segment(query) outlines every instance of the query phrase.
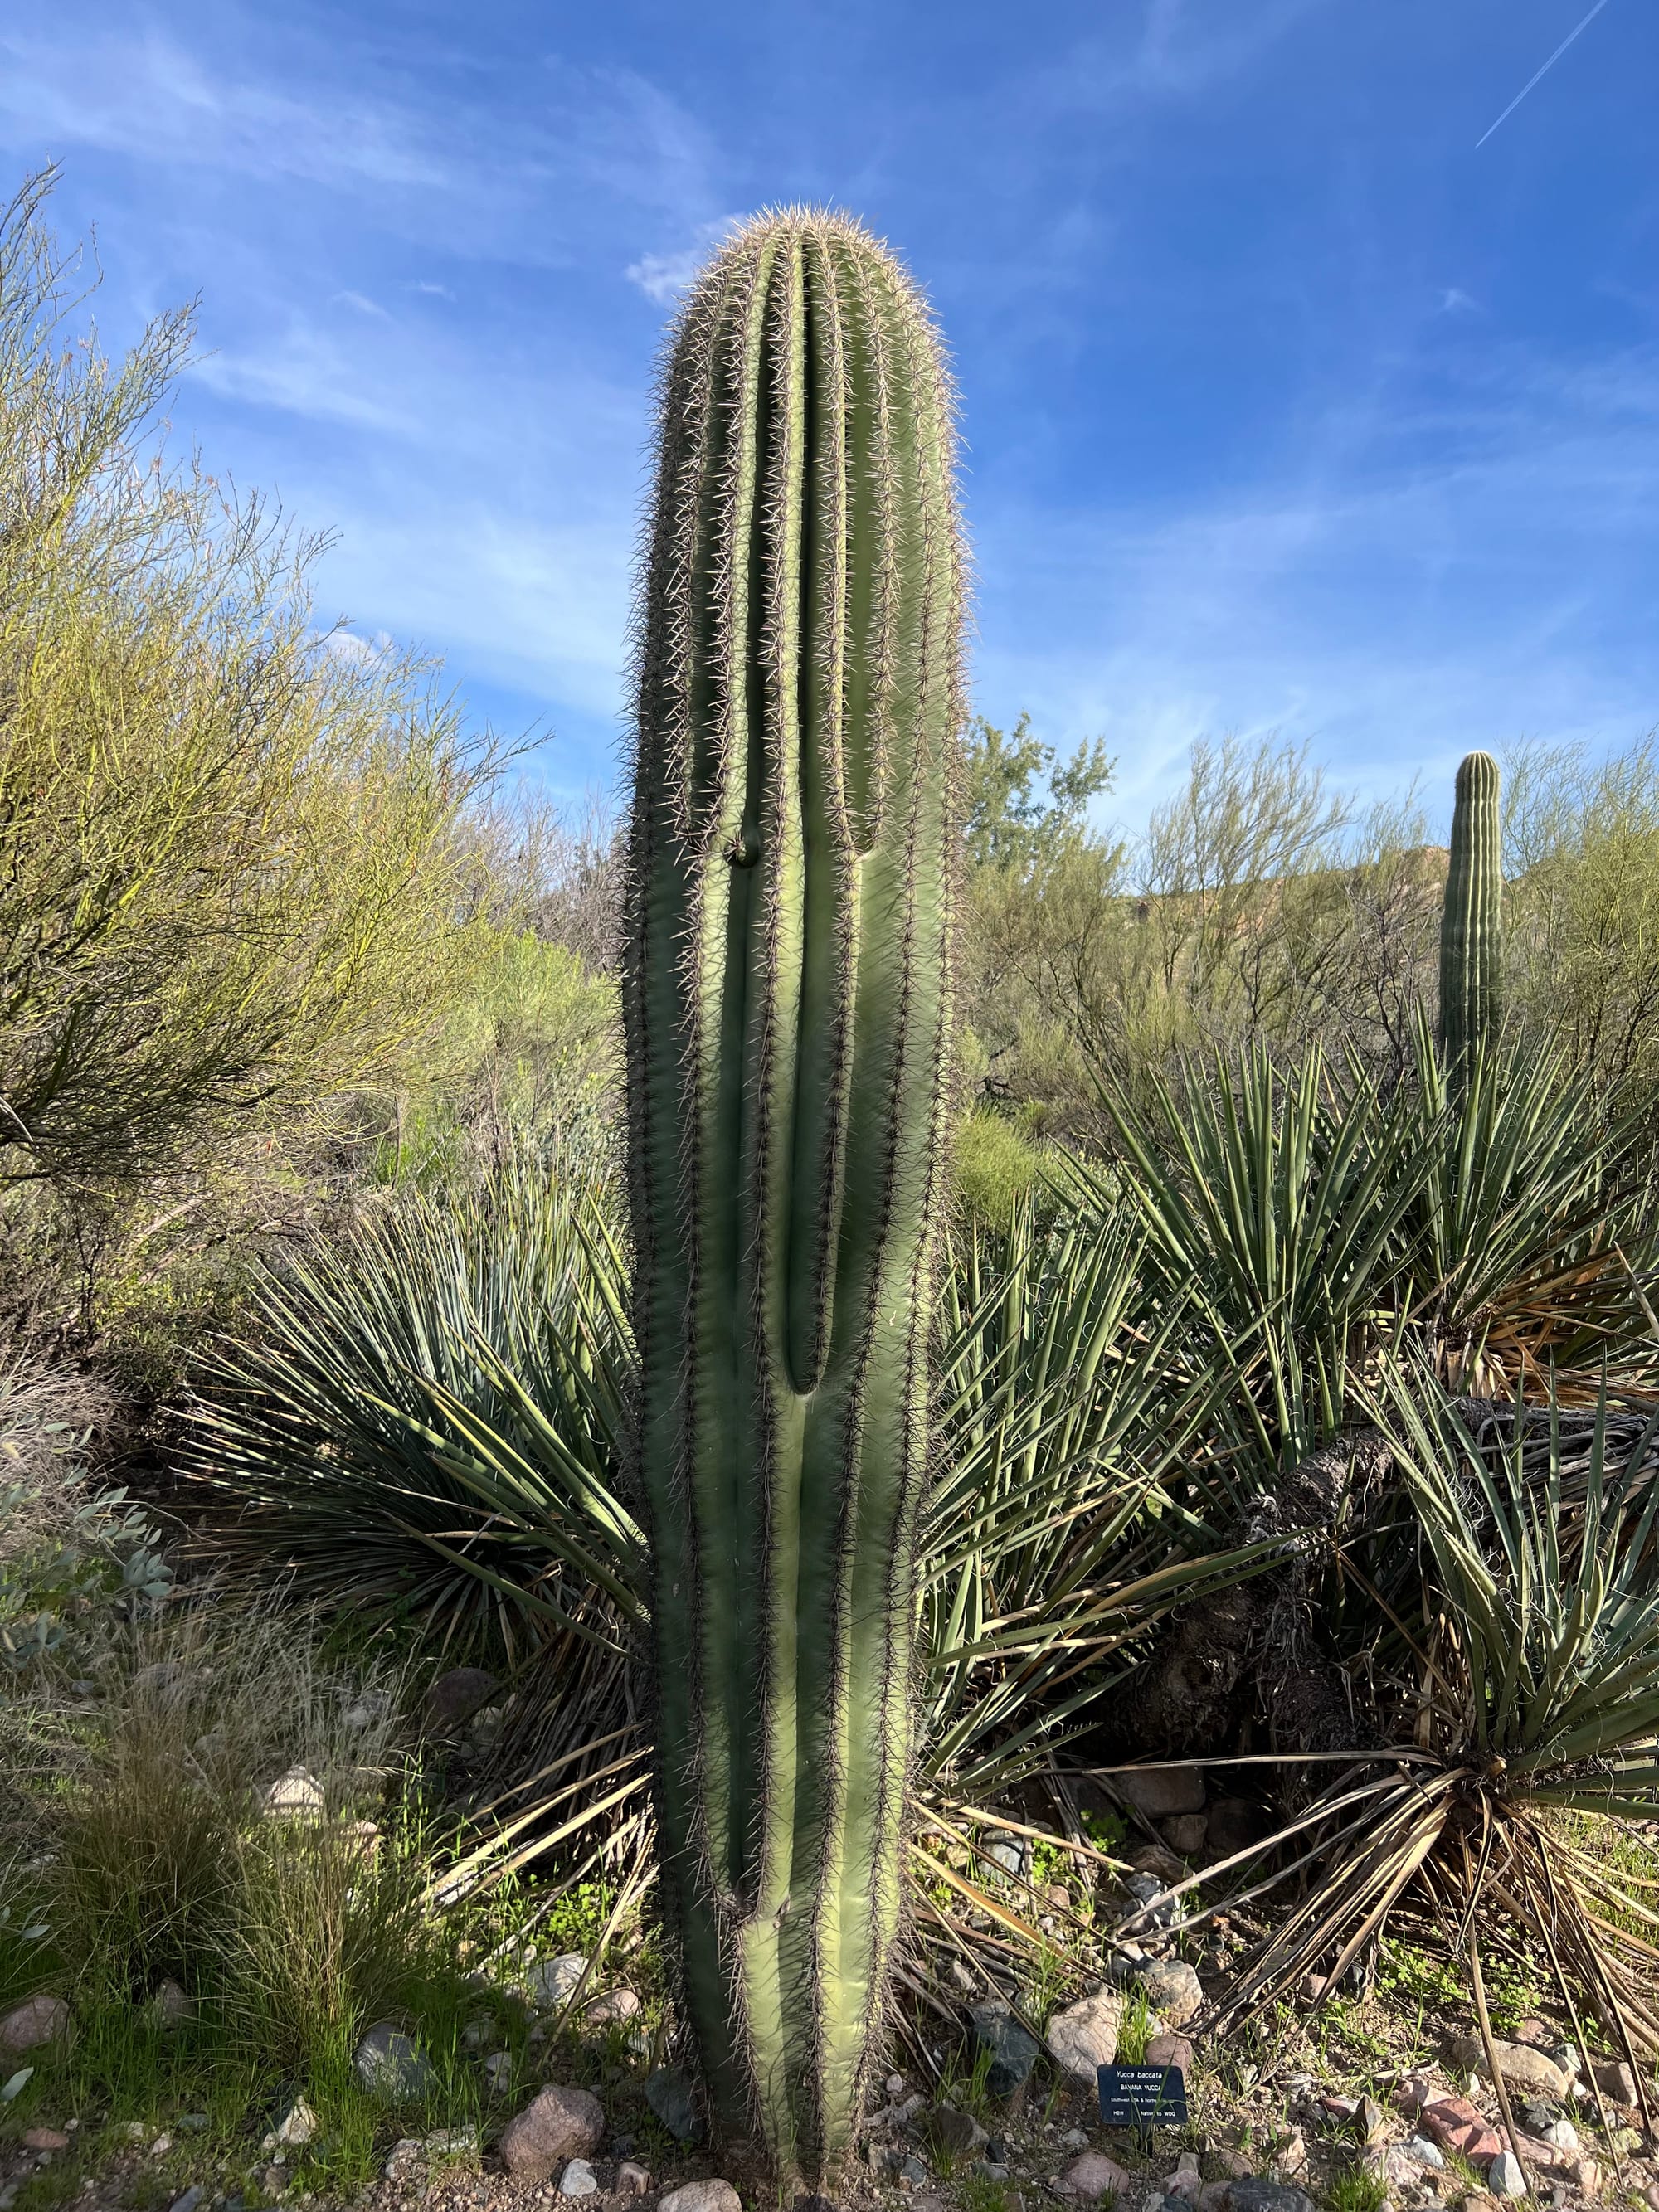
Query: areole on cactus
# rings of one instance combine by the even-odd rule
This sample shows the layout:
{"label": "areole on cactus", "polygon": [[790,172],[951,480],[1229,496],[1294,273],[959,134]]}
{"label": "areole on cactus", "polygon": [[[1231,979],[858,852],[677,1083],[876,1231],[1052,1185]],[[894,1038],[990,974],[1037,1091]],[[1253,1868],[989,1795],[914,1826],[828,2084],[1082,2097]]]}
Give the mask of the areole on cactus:
{"label": "areole on cactus", "polygon": [[951,392],[930,317],[904,272],[866,231],[842,216],[791,209],[753,220],[723,246],[684,302],[661,379],[659,464],[643,576],[623,973],[641,1398],[634,1452],[650,1535],[659,1861],[682,1999],[717,2123],[759,2129],[779,2167],[820,2173],[848,2151],[882,2022],[899,1911],[901,1828],[909,1754],[914,1529],[927,1455],[927,1357],[951,1013],[955,756],[961,721],[964,559],[956,513]]}
{"label": "areole on cactus", "polygon": [[1474,751],[1465,757],[1457,770],[1449,867],[1442,921],[1439,1016],[1441,1042],[1449,1062],[1461,1060],[1498,1025],[1500,1006],[1502,941],[1502,855],[1498,764],[1490,754]]}

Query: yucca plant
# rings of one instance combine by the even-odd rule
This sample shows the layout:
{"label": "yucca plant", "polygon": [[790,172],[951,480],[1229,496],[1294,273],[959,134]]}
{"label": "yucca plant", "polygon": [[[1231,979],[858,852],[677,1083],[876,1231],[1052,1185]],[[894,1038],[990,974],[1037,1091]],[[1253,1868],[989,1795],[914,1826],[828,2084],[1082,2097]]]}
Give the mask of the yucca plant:
{"label": "yucca plant", "polygon": [[1140,1323],[1144,1240],[1131,1221],[1080,1211],[1044,1227],[1023,1201],[1006,1236],[975,1231],[958,1242],[943,1288],[936,1417],[940,1472],[923,1511],[920,1546],[922,1770],[939,1788],[981,1806],[1002,1800],[1090,1721],[1094,1704],[1121,1684],[1148,1624],[1209,1575],[1237,1580],[1245,1563],[1232,1551],[1225,1517],[1206,1512],[1188,1479],[1216,1391],[1209,1377],[1190,1378],[1171,1351],[1192,1322],[1182,1298],[1170,1300],[1148,1328]]}
{"label": "yucca plant", "polygon": [[1332,1065],[1316,1045],[1285,1065],[1255,1047],[1237,1065],[1188,1063],[1177,1088],[1154,1077],[1141,1107],[1109,1089],[1119,1158],[1110,1170],[1078,1165],[1073,1180],[1089,1205],[1126,1207],[1142,1226],[1153,1304],[1180,1291],[1203,1332],[1192,1364],[1218,1363],[1236,1376],[1220,1417],[1234,1438],[1243,1495],[1348,1425],[1355,1396],[1392,1346],[1421,1346],[1449,1381],[1479,1388],[1541,1387],[1547,1369],[1564,1395],[1594,1394],[1604,1364],[1631,1386],[1651,1378],[1659,1358],[1659,1328],[1643,1286],[1654,1249],[1637,1115],[1610,1110],[1549,1047],[1504,1037],[1473,1045],[1452,1081],[1425,1016],[1417,1024],[1409,1079],[1388,1091],[1358,1063]]}
{"label": "yucca plant", "polygon": [[1632,1421],[1603,1394],[1585,1425],[1550,1395],[1540,1409],[1517,1397],[1505,1419],[1472,1423],[1422,1359],[1383,1369],[1370,1408],[1399,1471],[1393,1543],[1415,1533],[1419,1587],[1410,1613],[1395,1611],[1378,1659],[1394,1682],[1388,1749],[1357,1756],[1282,1835],[1291,1862],[1259,1881],[1253,1894],[1316,1863],[1308,1891],[1244,1962],[1216,2015],[1224,2027],[1255,2015],[1313,1971],[1333,1990],[1399,1912],[1415,1912],[1462,1955],[1488,2045],[1482,1960],[1504,1948],[1545,1963],[1574,2022],[1593,2018],[1632,2062],[1659,2053],[1659,2019],[1650,1973],[1659,1916],[1572,1827],[1659,1814],[1659,1584],[1653,1571],[1659,1509],[1659,1413]]}
{"label": "yucca plant", "polygon": [[[298,1593],[341,1604],[395,1607],[422,1622],[442,1648],[513,1661],[550,1628],[619,1650],[638,1588],[642,1535],[616,1492],[615,1466],[629,1362],[623,1256],[603,1166],[572,1166],[551,1178],[540,1162],[510,1158],[477,1182],[396,1203],[345,1240],[283,1259],[253,1276],[234,1335],[210,1344],[198,1359],[178,1455],[184,1473],[239,1502],[240,1518],[215,1526],[209,1540],[223,1556],[284,1573]],[[472,1449],[478,1424],[490,1439],[486,1454]]]}
{"label": "yucca plant", "polygon": [[1238,1376],[1231,1410],[1264,1470],[1301,1455],[1341,1426],[1352,1372],[1398,1316],[1409,1250],[1407,1223],[1439,1128],[1432,1112],[1428,1130],[1407,1096],[1386,1097],[1360,1064],[1333,1066],[1317,1044],[1286,1067],[1257,1045],[1234,1068],[1223,1060],[1186,1065],[1179,1092],[1160,1076],[1148,1079],[1144,1109],[1115,1088],[1105,1091],[1121,1162],[1114,1181],[1079,1164],[1076,1182],[1098,1209],[1119,1201],[1143,1226],[1155,1304],[1182,1301],[1204,1340],[1192,1353],[1195,1369],[1218,1360]]}
{"label": "yucca plant", "polygon": [[1415,1090],[1422,1169],[1408,1212],[1411,1321],[1448,1380],[1484,1394],[1542,1385],[1549,1374],[1563,1396],[1595,1398],[1604,1369],[1631,1387],[1650,1382],[1659,1355],[1659,1327],[1644,1287],[1654,1255],[1650,1172],[1644,1164],[1642,1107],[1610,1108],[1550,1044],[1510,1036],[1473,1041],[1452,1075],[1435,1049],[1425,1018],[1415,1030]]}

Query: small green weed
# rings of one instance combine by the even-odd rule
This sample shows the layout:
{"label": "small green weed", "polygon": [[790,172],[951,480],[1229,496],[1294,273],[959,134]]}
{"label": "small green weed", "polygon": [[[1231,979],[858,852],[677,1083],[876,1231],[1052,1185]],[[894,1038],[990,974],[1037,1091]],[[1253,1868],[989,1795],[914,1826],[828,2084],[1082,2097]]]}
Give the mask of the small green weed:
{"label": "small green weed", "polygon": [[1128,1836],[1127,1820],[1122,1814],[1085,1809],[1080,1816],[1085,1833],[1096,1849],[1111,1856],[1118,1856]]}
{"label": "small green weed", "polygon": [[1444,2149],[1445,2172],[1455,2191],[1463,2195],[1486,2192],[1486,2180],[1471,2160],[1460,2152],[1449,2147]]}
{"label": "small green weed", "polygon": [[988,2089],[988,2076],[994,2061],[991,2050],[976,2044],[965,2051],[958,2051],[948,2059],[939,2083],[939,2098],[984,2121],[992,2108],[993,2100]]}
{"label": "small green weed", "polygon": [[1385,2212],[1389,2201],[1386,2185],[1379,2173],[1358,2165],[1348,2166],[1334,2177],[1323,2195],[1328,2212]]}
{"label": "small green weed", "polygon": [[1156,2017],[1144,1989],[1139,1984],[1132,1984],[1127,1992],[1118,2029],[1117,2052],[1118,2063],[1137,2066],[1144,2062],[1148,2044],[1158,2031]]}
{"label": "small green weed", "polygon": [[1006,2185],[975,2172],[965,2176],[959,2184],[957,2193],[963,2212],[1006,2212],[1007,2202]]}

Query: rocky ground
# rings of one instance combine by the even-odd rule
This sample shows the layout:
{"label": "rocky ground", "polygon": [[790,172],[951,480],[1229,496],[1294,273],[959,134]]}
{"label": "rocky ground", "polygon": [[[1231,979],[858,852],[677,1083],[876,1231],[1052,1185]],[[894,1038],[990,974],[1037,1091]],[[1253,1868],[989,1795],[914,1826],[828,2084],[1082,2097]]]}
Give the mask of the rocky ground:
{"label": "rocky ground", "polygon": [[[1304,1990],[1302,2002],[1224,2044],[1203,2027],[1242,1947],[1266,1929],[1221,1913],[1199,1934],[1169,1935],[1158,1900],[1200,1851],[1248,1843],[1252,1808],[1209,1803],[1195,1769],[1136,1780],[1142,1836],[1110,1905],[1109,1933],[1095,1955],[1107,1971],[1066,2001],[1013,2008],[955,1957],[938,1995],[966,2016],[960,2050],[918,2040],[874,2099],[836,2202],[879,2212],[1036,2212],[1097,2203],[1125,2212],[1424,2212],[1440,2205],[1491,2212],[1502,2197],[1659,2206],[1659,2160],[1634,2079],[1613,2058],[1580,2060],[1565,2026],[1522,1978],[1492,1993],[1504,2036],[1495,2052],[1516,2128],[1510,2138],[1466,1992],[1430,1929],[1392,1933],[1363,1992]],[[356,2050],[356,2085],[375,2128],[345,2185],[317,2118],[301,2099],[270,2111],[264,2134],[245,2140],[185,2109],[148,2124],[43,2106],[37,2080],[27,2124],[6,2116],[32,2066],[75,2033],[64,1999],[43,1990],[0,2017],[0,2212],[43,2212],[65,2203],[92,2212],[307,2212],[348,2203],[368,2212],[523,2212],[587,2198],[593,2212],[757,2212],[780,2201],[763,2177],[702,2147],[690,2083],[665,2063],[636,1990],[600,1981],[588,1956],[525,1954],[514,1984],[532,2058],[499,2047],[500,2014],[465,2027],[464,2067],[483,2125],[433,2127],[434,2075],[415,2033],[389,2019],[371,2028]],[[1188,2100],[1186,2122],[1145,2136],[1102,2124],[1096,2073],[1115,2061],[1180,2069]],[[1012,1845],[1008,1876],[1030,1887],[1033,1869]],[[1076,1894],[1055,1885],[1054,1911],[1077,1910]],[[273,1794],[299,1788],[298,1769],[272,1785]]]}
{"label": "rocky ground", "polygon": [[[1252,2059],[1167,2028],[1146,2048],[1145,2063],[1182,2067],[1190,2092],[1189,2122],[1144,2138],[1100,2124],[1091,2068],[1114,2056],[1126,1998],[1104,1984],[1048,2021],[1042,2048],[1006,2008],[989,2002],[973,2009],[979,2063],[945,2094],[890,2075],[837,2202],[900,2212],[1016,2212],[1106,2201],[1118,2212],[1376,2212],[1387,2204],[1493,2212],[1493,2199],[1531,2194],[1559,2208],[1601,2201],[1659,2204],[1659,2171],[1627,2070],[1608,2061],[1587,2077],[1547,2019],[1529,2020],[1497,2050],[1518,2131],[1520,2160],[1505,2140],[1494,2085],[1484,2076],[1479,2045],[1439,2021],[1439,2056],[1408,2065],[1388,2063],[1389,2042],[1422,2048],[1422,2024],[1379,1998],[1284,2019]],[[366,2212],[520,2212],[586,2197],[593,2212],[728,2212],[777,2202],[763,2181],[696,2146],[686,2083],[671,2069],[658,2069],[626,2094],[568,2082],[541,2087],[490,2140],[455,2128],[386,2142],[380,2178],[349,2200]],[[233,2173],[193,2160],[189,2114],[159,2131],[137,2126],[94,2137],[73,2113],[0,2145],[0,2212],[67,2202],[94,2212],[252,2212],[266,2203],[314,2208],[344,2200],[306,2179],[305,2149],[315,2121],[301,2102],[265,2136],[253,2160]],[[1192,1969],[1130,1976],[1157,1987],[1176,2014],[1199,1985]],[[368,2062],[395,2069],[419,2058],[384,2033]],[[642,2118],[656,2148],[640,2146],[628,2123]],[[15,2043],[15,2015],[7,2016],[0,2037]]]}

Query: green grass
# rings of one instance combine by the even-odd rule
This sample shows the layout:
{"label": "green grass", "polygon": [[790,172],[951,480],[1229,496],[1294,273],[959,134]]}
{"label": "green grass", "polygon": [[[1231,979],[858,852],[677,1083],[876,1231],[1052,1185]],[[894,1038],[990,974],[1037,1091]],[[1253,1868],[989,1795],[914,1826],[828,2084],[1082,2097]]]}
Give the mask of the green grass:
{"label": "green grass", "polygon": [[1158,2031],[1156,2016],[1143,1988],[1133,1983],[1126,1990],[1124,2006],[1119,2026],[1117,2043],[1118,2063],[1137,2066],[1144,2062],[1148,2045]]}
{"label": "green grass", "polygon": [[1351,2166],[1334,2176],[1325,2191],[1323,2200],[1329,2212],[1385,2212],[1389,2202],[1386,2184],[1379,2173],[1361,2166]]}
{"label": "green grass", "polygon": [[939,2097],[984,2123],[994,2116],[995,2102],[988,2088],[988,2077],[994,2061],[993,2053],[987,2048],[972,2042],[949,2055],[940,2081]]}
{"label": "green grass", "polygon": [[956,2193],[963,2212],[1007,2212],[1007,2185],[976,2172],[969,2172],[958,2183]]}
{"label": "green grass", "polygon": [[[20,2212],[74,2197],[84,2176],[129,2148],[127,2130],[173,2137],[169,2150],[139,2167],[135,2204],[169,2203],[190,2180],[256,2201],[266,2132],[302,2094],[320,2124],[314,2141],[288,2153],[289,2185],[346,2195],[374,2178],[397,2136],[477,2128],[502,2119],[537,2069],[574,2061],[575,2038],[537,2047],[525,2002],[477,1971],[523,1938],[539,1909],[533,1883],[509,1878],[441,1914],[428,1903],[428,1885],[449,1847],[420,1773],[397,1741],[403,1681],[380,1660],[358,1668],[321,1664],[306,1616],[202,1609],[111,1638],[94,1693],[76,1692],[48,1656],[31,1671],[27,1711],[11,1705],[0,1717],[0,2003],[47,1988],[70,2002],[73,2035],[37,2054],[17,2095],[0,2107],[0,2144],[33,2126],[80,2119],[73,2145],[19,2192]],[[363,2087],[353,2063],[362,2033],[379,2020],[392,2020],[419,2045],[432,2075],[415,2103],[395,2108]],[[262,1785],[297,1762],[317,1778],[325,1805],[314,1819],[270,1819],[262,1809]],[[556,1933],[575,1948],[610,1905],[592,1884],[567,1902]],[[607,2038],[599,2063],[621,2081],[638,2071],[620,2036]],[[155,2002],[164,1979],[186,1992],[188,2016],[168,2025]],[[506,2081],[492,2086],[483,2063],[496,2050],[513,2061]],[[655,1957],[641,1943],[633,1963],[643,1980]]]}

